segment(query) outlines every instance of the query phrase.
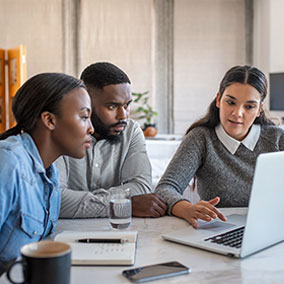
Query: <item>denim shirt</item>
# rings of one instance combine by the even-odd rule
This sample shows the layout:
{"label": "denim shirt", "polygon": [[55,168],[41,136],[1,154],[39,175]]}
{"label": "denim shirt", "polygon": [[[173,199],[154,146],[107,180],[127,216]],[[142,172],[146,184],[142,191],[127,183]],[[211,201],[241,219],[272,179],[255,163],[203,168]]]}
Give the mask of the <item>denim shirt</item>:
{"label": "denim shirt", "polygon": [[58,171],[53,164],[45,170],[37,148],[31,136],[26,133],[15,136],[11,136],[4,140],[0,141],[0,275],[2,274],[7,264],[20,255],[20,248],[25,244],[41,240],[54,231],[59,214],[60,206],[60,192],[58,178]]}

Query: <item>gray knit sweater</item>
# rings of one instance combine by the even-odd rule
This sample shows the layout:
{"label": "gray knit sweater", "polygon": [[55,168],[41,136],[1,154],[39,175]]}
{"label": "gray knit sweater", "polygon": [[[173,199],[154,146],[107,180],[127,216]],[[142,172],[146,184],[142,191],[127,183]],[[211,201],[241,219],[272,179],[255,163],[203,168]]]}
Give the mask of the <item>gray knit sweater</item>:
{"label": "gray knit sweater", "polygon": [[180,200],[184,200],[183,193],[191,179],[196,175],[198,192],[202,200],[209,200],[217,196],[221,199],[217,207],[246,207],[248,204],[256,161],[259,154],[267,152],[281,151],[284,150],[284,130],[275,126],[262,126],[259,139],[253,151],[249,150],[242,143],[234,155],[229,152],[216,136],[215,129],[209,129],[205,127],[197,127],[192,130],[184,137],[183,141],[175,154],[161,179],[155,191],[162,196],[169,205],[168,214],[170,214],[173,205]]}

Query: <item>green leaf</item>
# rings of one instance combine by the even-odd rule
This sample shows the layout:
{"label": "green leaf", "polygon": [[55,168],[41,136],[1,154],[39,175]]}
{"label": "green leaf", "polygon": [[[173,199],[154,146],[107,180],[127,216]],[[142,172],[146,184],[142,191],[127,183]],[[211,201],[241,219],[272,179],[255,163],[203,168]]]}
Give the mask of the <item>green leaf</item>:
{"label": "green leaf", "polygon": [[134,98],[134,103],[137,103],[138,105],[137,109],[133,112],[137,114],[139,113],[141,115],[137,118],[140,119],[145,119],[147,123],[151,123],[151,122],[153,119],[153,117],[158,115],[158,113],[157,112],[153,110],[152,106],[148,104],[149,96],[149,91],[147,91],[140,93],[132,92],[132,94]]}

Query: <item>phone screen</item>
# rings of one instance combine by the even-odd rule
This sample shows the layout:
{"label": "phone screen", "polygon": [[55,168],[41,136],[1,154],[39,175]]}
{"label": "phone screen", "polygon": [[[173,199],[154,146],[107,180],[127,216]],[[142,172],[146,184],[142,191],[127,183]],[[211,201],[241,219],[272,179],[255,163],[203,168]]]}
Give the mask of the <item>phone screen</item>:
{"label": "phone screen", "polygon": [[128,279],[132,282],[137,283],[138,283],[169,277],[178,275],[187,274],[190,272],[190,268],[187,267],[178,262],[174,261],[175,262],[170,262],[157,264],[148,266],[140,267],[123,271],[122,274]]}

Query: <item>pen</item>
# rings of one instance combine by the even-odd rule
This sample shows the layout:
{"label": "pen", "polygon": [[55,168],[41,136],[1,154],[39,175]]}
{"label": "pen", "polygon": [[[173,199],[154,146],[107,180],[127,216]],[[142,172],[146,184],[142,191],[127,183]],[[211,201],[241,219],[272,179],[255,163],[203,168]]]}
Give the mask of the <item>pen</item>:
{"label": "pen", "polygon": [[83,238],[85,239],[80,239],[76,240],[76,242],[87,243],[120,243],[122,244],[129,241],[126,239],[107,239],[91,238]]}

